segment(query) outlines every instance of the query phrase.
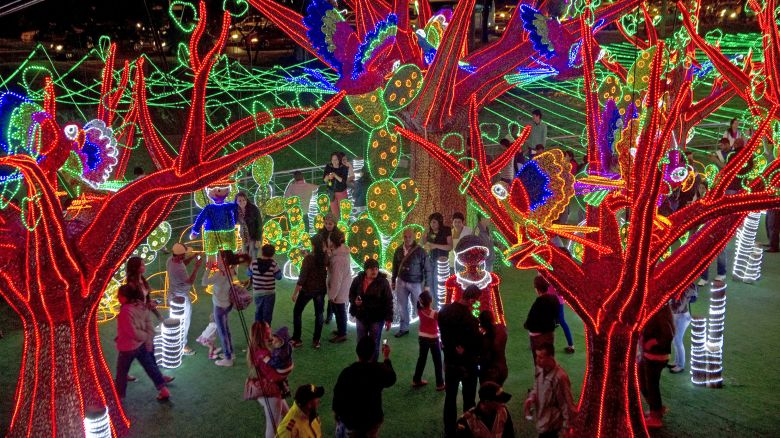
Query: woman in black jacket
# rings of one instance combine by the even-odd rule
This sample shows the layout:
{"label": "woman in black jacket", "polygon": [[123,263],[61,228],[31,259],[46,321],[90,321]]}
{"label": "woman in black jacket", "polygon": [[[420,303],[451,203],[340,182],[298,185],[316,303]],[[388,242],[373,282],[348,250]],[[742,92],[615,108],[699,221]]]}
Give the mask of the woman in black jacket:
{"label": "woman in black jacket", "polygon": [[379,263],[373,259],[367,259],[364,264],[364,271],[358,274],[353,280],[349,291],[350,314],[356,318],[357,334],[357,341],[367,336],[372,336],[375,342],[375,353],[373,358],[374,362],[379,354],[381,340],[382,326],[389,332],[393,317],[393,295],[386,275],[379,272]]}
{"label": "woman in black jacket", "polygon": [[235,195],[234,201],[236,205],[236,223],[240,224],[241,239],[243,244],[242,252],[249,255],[253,260],[257,258],[257,250],[262,242],[262,222],[259,208],[250,201],[247,195],[243,192],[240,192]]}
{"label": "woman in black jacket", "polygon": [[314,301],[315,324],[312,347],[318,350],[321,346],[320,341],[323,323],[324,299],[327,292],[327,286],[326,255],[324,251],[324,242],[318,235],[311,239],[312,251],[304,257],[296,287],[291,299],[295,302],[294,308],[293,323],[294,327],[291,345],[296,348],[302,347],[301,335],[302,313],[309,301]]}

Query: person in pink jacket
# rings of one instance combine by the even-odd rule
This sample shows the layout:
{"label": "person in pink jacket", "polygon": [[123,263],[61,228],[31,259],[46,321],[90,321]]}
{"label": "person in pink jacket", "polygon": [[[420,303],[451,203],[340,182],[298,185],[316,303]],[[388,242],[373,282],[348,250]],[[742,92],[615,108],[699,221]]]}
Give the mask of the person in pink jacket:
{"label": "person in pink jacket", "polygon": [[164,377],[160,371],[155,360],[153,343],[154,329],[149,309],[144,300],[143,291],[131,284],[126,284],[120,288],[119,294],[124,300],[117,318],[117,335],[115,339],[118,352],[116,382],[116,388],[121,399],[126,396],[127,377],[130,366],[135,359],[139,361],[159,391],[157,400],[167,400],[170,396],[166,383],[174,379]]}
{"label": "person in pink jacket", "polygon": [[337,325],[337,330],[333,337],[331,337],[330,342],[335,343],[340,343],[347,340],[347,313],[346,304],[349,299],[349,291],[352,280],[351,259],[349,247],[345,245],[345,234],[336,228],[330,233],[328,238],[329,260],[327,286],[328,284],[328,299],[333,304]]}

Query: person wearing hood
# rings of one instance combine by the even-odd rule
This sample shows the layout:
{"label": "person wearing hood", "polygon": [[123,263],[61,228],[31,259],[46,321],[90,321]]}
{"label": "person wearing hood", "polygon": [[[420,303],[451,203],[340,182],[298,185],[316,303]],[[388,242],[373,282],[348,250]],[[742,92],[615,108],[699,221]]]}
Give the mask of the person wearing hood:
{"label": "person wearing hood", "polygon": [[328,245],[330,254],[329,261],[327,287],[328,285],[328,298],[334,310],[337,327],[336,334],[329,341],[333,343],[340,343],[346,341],[347,329],[347,319],[346,304],[349,298],[349,292],[352,279],[351,260],[349,248],[345,244],[345,234],[338,229],[334,229],[328,236]]}
{"label": "person wearing hood", "polygon": [[379,355],[382,329],[384,324],[385,331],[389,331],[393,318],[393,295],[386,274],[380,272],[377,260],[368,258],[364,263],[364,270],[353,279],[349,292],[350,314],[356,318],[358,343],[365,336],[372,336],[375,341],[375,351],[372,360],[376,360]]}

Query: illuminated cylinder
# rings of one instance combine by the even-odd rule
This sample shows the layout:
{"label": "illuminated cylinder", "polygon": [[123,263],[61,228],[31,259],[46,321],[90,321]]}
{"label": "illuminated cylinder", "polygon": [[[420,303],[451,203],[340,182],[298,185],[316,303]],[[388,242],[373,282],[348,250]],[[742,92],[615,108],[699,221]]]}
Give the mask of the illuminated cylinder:
{"label": "illuminated cylinder", "polygon": [[693,384],[713,388],[721,388],[723,383],[723,352],[726,300],[726,291],[727,287],[724,282],[721,286],[711,288],[709,311],[707,318],[699,317],[692,318],[691,327],[691,380]]}
{"label": "illuminated cylinder", "polygon": [[165,368],[176,368],[180,366],[182,362],[182,355],[183,347],[181,342],[183,325],[181,320],[176,318],[168,318],[163,321],[162,326],[161,334],[155,337],[155,346],[156,360],[158,365]]}
{"label": "illuminated cylinder", "polygon": [[[183,323],[183,320],[185,316],[185,298],[178,296],[172,299],[170,303],[169,314],[169,318],[173,318],[177,319]],[[180,341],[183,349],[185,340],[183,338],[184,334],[182,331]]]}
{"label": "illuminated cylinder", "polygon": [[756,245],[756,238],[761,216],[761,212],[752,212],[747,215],[742,225],[737,229],[735,244],[735,253],[732,273],[735,278],[747,283],[751,283],[759,279],[761,275],[761,264],[763,256],[763,250]]}
{"label": "illuminated cylinder", "polygon": [[83,424],[84,424],[85,438],[110,438],[113,436],[110,419],[107,408],[103,407],[98,408],[92,407],[87,407]]}
{"label": "illuminated cylinder", "polygon": [[692,317],[691,322],[691,339],[690,362],[691,382],[695,385],[705,385],[707,376],[707,361],[705,348],[707,320],[706,317]]}
{"label": "illuminated cylinder", "polygon": [[437,295],[440,308],[446,304],[446,289],[445,285],[446,281],[449,277],[451,275],[450,270],[449,262],[448,258],[444,257],[439,257],[436,263],[436,279]]}

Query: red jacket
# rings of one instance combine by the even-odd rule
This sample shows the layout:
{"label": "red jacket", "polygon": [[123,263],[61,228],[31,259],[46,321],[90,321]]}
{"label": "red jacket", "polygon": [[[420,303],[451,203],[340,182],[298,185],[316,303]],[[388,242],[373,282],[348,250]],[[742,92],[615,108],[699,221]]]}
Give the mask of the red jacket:
{"label": "red jacket", "polygon": [[147,305],[139,301],[134,301],[122,305],[117,320],[117,335],[115,339],[118,351],[132,351],[138,349],[142,344],[146,344],[148,351],[153,351],[154,326]]}

